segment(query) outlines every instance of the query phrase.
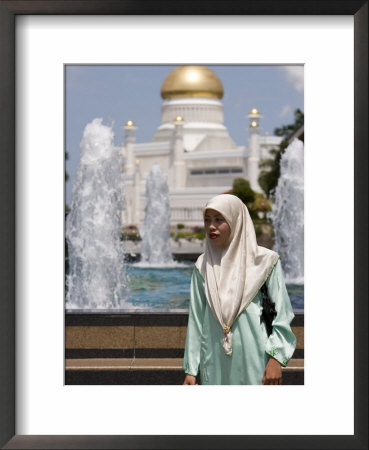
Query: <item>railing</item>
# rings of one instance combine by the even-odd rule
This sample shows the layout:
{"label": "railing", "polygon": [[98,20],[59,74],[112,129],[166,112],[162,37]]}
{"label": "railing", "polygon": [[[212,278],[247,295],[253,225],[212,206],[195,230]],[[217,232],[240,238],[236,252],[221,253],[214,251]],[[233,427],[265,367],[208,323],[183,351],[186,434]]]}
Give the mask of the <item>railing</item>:
{"label": "railing", "polygon": [[197,221],[201,224],[203,220],[202,213],[202,208],[188,208],[184,207],[182,208],[172,208],[171,211],[171,222],[175,221],[179,223],[185,223],[189,221]]}

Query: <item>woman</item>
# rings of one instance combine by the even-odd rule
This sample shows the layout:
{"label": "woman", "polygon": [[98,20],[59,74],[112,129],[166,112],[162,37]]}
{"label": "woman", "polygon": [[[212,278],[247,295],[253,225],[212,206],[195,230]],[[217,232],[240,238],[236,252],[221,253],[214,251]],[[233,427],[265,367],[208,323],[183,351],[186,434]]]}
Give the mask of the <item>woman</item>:
{"label": "woman", "polygon": [[[205,251],[197,260],[191,280],[191,297],[183,368],[186,374],[184,385],[195,385],[199,370],[202,384],[218,385],[231,384],[282,384],[281,366],[286,366],[294,351],[297,340],[289,327],[294,316],[283,278],[281,265],[277,253],[257,245],[254,227],[247,208],[236,196],[224,194],[213,198],[205,205],[204,218],[206,236]],[[260,319],[263,317],[263,297],[261,289],[265,283],[269,298],[275,304],[276,314],[272,323],[272,333],[268,335],[266,323]]]}

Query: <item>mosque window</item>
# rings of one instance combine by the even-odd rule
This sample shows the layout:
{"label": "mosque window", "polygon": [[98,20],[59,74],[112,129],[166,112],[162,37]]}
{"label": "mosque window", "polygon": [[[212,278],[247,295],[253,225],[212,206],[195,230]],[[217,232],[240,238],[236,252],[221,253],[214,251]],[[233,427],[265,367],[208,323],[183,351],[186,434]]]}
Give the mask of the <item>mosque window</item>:
{"label": "mosque window", "polygon": [[214,168],[210,169],[194,169],[190,171],[190,175],[194,176],[203,175],[211,175],[222,174],[222,175],[226,174],[230,174],[241,173],[243,172],[242,168]]}

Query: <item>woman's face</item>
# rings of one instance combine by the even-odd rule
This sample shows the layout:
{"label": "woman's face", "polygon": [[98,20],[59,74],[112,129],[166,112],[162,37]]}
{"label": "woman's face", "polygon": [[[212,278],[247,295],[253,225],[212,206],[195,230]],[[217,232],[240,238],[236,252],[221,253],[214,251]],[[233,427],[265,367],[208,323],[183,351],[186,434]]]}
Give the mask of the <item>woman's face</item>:
{"label": "woman's face", "polygon": [[231,230],[228,224],[222,215],[218,211],[210,209],[205,210],[204,220],[205,230],[210,242],[215,246],[219,247],[223,247],[227,245],[231,232]]}

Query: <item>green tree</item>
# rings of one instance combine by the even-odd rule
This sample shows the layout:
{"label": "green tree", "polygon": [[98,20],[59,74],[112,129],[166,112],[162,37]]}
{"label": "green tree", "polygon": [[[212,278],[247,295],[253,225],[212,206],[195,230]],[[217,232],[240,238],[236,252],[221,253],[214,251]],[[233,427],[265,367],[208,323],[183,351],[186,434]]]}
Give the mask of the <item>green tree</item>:
{"label": "green tree", "polygon": [[293,124],[283,126],[279,128],[275,129],[275,135],[283,137],[278,149],[273,149],[270,151],[272,158],[261,161],[259,165],[260,171],[258,181],[260,186],[269,198],[273,197],[280,175],[280,160],[288,145],[289,138],[304,124],[304,113],[298,108],[294,113],[295,120]]}
{"label": "green tree", "polygon": [[248,206],[249,206],[254,202],[255,198],[255,193],[251,188],[249,181],[241,177],[239,177],[234,179],[232,189],[232,194],[238,197],[244,203]]}
{"label": "green tree", "polygon": [[252,210],[257,213],[262,212],[260,213],[265,213],[269,211],[272,209],[270,204],[263,194],[256,193],[256,197],[254,203],[253,201]]}

